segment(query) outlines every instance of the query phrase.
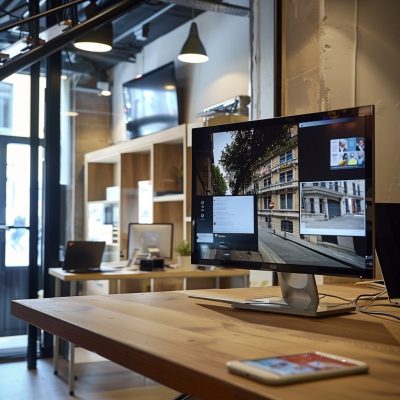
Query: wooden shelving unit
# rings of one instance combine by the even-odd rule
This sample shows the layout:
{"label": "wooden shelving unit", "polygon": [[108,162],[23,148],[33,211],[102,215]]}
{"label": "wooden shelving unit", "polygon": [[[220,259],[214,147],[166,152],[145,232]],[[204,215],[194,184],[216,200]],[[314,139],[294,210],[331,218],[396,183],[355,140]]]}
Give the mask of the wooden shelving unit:
{"label": "wooden shelving unit", "polygon": [[[111,262],[125,257],[127,252],[127,230],[129,222],[139,222],[138,203],[140,181],[150,181],[153,188],[152,210],[154,223],[168,222],[174,224],[174,247],[188,235],[187,228],[189,196],[186,172],[187,164],[187,128],[185,124],[180,126],[147,136],[120,143],[85,154],[85,239],[90,240],[99,238],[93,237],[93,231],[101,232],[102,228],[92,226],[101,222],[101,215],[97,212],[97,220],[93,221],[94,216],[90,212],[94,202],[104,206],[112,204],[112,212],[108,211],[108,215],[103,215],[103,225],[111,221],[118,233],[117,243],[107,240]],[[118,192],[118,198],[111,201],[107,197],[107,188],[114,187],[114,195]],[[107,233],[109,229],[102,229]],[[173,259],[175,261],[176,253]]]}

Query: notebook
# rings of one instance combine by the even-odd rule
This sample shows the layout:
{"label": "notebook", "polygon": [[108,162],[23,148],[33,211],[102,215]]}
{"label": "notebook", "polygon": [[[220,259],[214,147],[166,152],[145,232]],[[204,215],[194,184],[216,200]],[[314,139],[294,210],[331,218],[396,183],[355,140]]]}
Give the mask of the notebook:
{"label": "notebook", "polygon": [[76,273],[83,272],[99,272],[101,271],[100,267],[105,247],[105,242],[97,241],[68,241],[66,247],[66,248],[63,266],[63,270]]}

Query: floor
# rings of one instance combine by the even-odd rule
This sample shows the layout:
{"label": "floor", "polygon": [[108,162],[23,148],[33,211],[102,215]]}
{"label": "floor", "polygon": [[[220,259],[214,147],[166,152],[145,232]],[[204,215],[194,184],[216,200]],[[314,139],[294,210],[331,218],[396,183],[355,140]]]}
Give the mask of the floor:
{"label": "floor", "polygon": [[[10,400],[35,400],[39,399],[60,400],[70,399],[83,400],[108,400],[112,399],[123,400],[129,399],[142,400],[167,400],[175,398],[176,392],[159,384],[109,361],[79,363],[76,367],[76,371],[78,378],[75,385],[75,397],[69,396],[68,391],[68,386],[65,380],[53,374],[52,359],[40,359],[37,363],[37,370],[28,370],[25,361],[0,363],[0,398]],[[60,374],[65,376],[68,364],[64,361],[60,361]]]}

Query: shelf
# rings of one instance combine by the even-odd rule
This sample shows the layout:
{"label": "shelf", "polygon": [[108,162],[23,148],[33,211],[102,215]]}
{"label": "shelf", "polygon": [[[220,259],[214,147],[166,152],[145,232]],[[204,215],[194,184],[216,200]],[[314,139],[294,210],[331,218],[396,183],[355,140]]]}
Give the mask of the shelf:
{"label": "shelf", "polygon": [[154,196],[153,198],[153,202],[169,202],[184,201],[184,194],[182,193],[180,194],[171,194],[160,196]]}

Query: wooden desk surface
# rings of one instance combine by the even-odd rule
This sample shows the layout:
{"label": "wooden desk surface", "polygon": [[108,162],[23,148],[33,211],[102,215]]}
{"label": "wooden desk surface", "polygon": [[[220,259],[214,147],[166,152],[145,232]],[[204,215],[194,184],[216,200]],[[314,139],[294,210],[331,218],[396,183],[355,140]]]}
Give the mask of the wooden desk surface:
{"label": "wooden desk surface", "polygon": [[52,276],[65,282],[93,280],[112,280],[131,279],[174,278],[198,278],[221,277],[237,277],[249,276],[249,270],[231,269],[218,269],[206,271],[198,270],[192,270],[186,271],[175,269],[167,269],[164,271],[136,271],[120,269],[116,269],[115,271],[107,272],[74,273],[65,271],[61,268],[50,268],[48,273]]}
{"label": "wooden desk surface", "polygon": [[[95,352],[111,360],[181,392],[194,394],[204,399],[277,399],[281,400],[340,399],[373,399],[400,398],[400,324],[388,319],[372,317],[357,313],[317,320],[305,318],[232,309],[226,304],[191,298],[187,296],[193,291],[169,292],[52,298],[32,300],[17,300],[12,302],[12,314],[31,324]],[[312,351],[317,350],[333,353],[365,361],[371,366],[369,374],[344,377],[275,387],[262,384],[228,373],[225,364],[228,360],[252,358]],[[276,288],[248,288],[244,289],[217,289],[193,292],[215,293],[241,298],[259,297],[276,293]],[[320,287],[321,292],[351,297],[361,292],[369,292],[366,288],[329,286]],[[400,314],[400,309],[386,308],[388,312]]]}

